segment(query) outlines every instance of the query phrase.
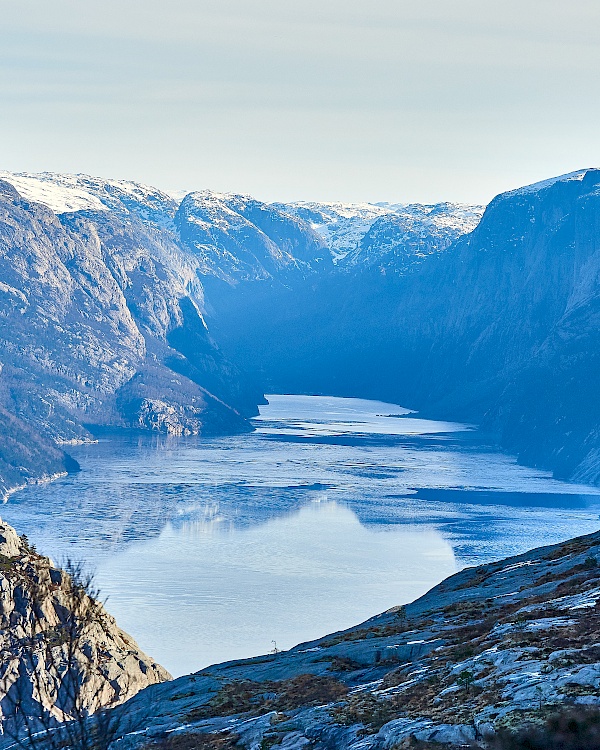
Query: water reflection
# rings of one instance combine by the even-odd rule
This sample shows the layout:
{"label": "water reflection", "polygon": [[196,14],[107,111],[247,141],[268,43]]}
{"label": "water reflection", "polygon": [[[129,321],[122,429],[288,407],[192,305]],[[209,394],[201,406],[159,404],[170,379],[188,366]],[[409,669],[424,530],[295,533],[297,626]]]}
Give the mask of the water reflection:
{"label": "water reflection", "polygon": [[514,458],[498,452],[485,436],[465,425],[425,420],[397,405],[351,399],[298,396],[271,396],[252,434],[222,438],[175,438],[127,433],[104,436],[98,444],[72,450],[84,471],[51,484],[17,493],[3,509],[3,517],[55,559],[86,559],[98,570],[99,582],[114,614],[151,654],[174,672],[188,671],[218,660],[265,652],[274,638],[281,647],[349,625],[422,592],[458,567],[498,558],[598,529],[599,490],[555,481],[546,473],[518,466]]}
{"label": "water reflection", "polygon": [[110,610],[116,612],[122,628],[129,629],[155,658],[177,674],[215,662],[269,651],[273,639],[281,649],[356,623],[375,613],[424,593],[435,581],[457,570],[452,548],[435,529],[408,526],[364,526],[350,509],[337,503],[316,501],[294,512],[272,519],[261,525],[244,528],[229,525],[222,515],[167,525],[156,540],[130,546],[125,552],[100,566],[99,585],[104,591],[111,589]]}

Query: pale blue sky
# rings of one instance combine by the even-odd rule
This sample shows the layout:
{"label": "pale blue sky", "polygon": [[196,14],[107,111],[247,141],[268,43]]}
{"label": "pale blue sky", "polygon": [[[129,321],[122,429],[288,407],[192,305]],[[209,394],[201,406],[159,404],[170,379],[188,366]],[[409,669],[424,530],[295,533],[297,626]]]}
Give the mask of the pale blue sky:
{"label": "pale blue sky", "polygon": [[0,0],[0,168],[18,171],[70,171],[136,179],[171,189],[209,188],[250,193],[264,199],[434,201],[442,199],[484,202],[501,190],[582,167],[600,165],[600,2],[593,0],[369,0],[91,0]]}

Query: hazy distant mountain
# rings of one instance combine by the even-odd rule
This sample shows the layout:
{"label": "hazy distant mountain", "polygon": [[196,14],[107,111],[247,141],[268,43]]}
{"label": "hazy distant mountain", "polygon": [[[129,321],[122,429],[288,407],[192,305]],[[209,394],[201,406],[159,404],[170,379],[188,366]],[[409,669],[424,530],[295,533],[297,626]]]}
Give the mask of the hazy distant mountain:
{"label": "hazy distant mountain", "polygon": [[333,262],[341,268],[352,267],[375,267],[392,270],[405,270],[405,263],[410,258],[417,258],[445,249],[460,236],[473,230],[483,214],[484,207],[447,203],[427,205],[417,204],[372,204],[298,202],[289,204],[279,203],[273,205],[306,221],[323,239],[331,253]]}
{"label": "hazy distant mountain", "polygon": [[481,422],[500,433],[505,446],[519,453],[524,461],[555,470],[559,475],[600,482],[600,415],[597,391],[600,380],[600,292],[600,170],[588,169],[500,195],[491,202],[478,226],[441,253],[433,252],[415,262],[400,253],[396,273],[383,275],[375,264],[347,277],[340,274],[268,295],[245,295],[243,302],[230,301],[220,312],[219,327],[221,339],[245,366],[263,372],[270,389],[286,392],[303,391],[382,398],[418,408],[434,416]]}

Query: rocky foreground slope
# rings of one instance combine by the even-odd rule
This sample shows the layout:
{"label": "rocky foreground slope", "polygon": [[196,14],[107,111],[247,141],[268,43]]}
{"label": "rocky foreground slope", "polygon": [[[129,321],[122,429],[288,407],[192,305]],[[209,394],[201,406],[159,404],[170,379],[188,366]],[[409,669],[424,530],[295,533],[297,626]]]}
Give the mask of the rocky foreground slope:
{"label": "rocky foreground slope", "polygon": [[[287,750],[305,748],[370,750],[391,748],[488,747],[495,742],[510,748],[515,733],[530,723],[547,733],[546,721],[558,712],[574,714],[596,727],[600,708],[600,532],[455,574],[412,604],[390,610],[354,628],[276,654],[213,666],[201,672],[144,690],[123,707],[122,738],[114,743],[115,750],[146,748],[264,748],[278,746]],[[565,743],[547,747],[586,747]]]}
{"label": "rocky foreground slope", "polygon": [[[19,537],[13,528],[0,520],[0,711],[1,733],[9,743],[16,732],[37,731],[68,719],[78,719],[100,708],[121,703],[149,685],[169,679],[169,673],[142,652],[134,640],[117,626],[116,622],[97,601],[88,596],[91,591],[81,586],[84,582],[58,568],[47,558],[37,553],[24,537]],[[25,724],[19,719],[24,716],[29,717]]]}

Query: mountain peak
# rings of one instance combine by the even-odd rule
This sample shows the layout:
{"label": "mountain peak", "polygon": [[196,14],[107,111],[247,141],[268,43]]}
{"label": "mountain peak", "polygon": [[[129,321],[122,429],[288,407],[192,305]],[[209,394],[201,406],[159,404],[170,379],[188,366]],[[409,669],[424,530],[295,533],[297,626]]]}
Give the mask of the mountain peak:
{"label": "mountain peak", "polygon": [[600,174],[599,168],[585,168],[540,181],[508,191],[504,195],[509,196],[530,194],[539,192],[560,183],[577,182],[582,182],[589,173],[597,172]]}

